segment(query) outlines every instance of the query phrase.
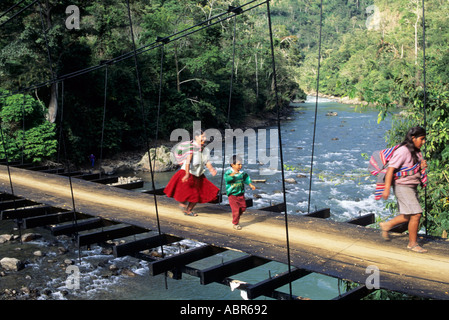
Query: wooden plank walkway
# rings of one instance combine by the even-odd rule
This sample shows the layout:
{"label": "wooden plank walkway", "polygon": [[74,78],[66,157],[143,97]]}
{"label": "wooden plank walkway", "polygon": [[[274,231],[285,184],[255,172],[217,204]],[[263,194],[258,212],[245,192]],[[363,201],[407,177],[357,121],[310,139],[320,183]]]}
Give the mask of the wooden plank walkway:
{"label": "wooden plank walkway", "polygon": [[[391,242],[386,242],[381,239],[379,230],[322,219],[299,216],[289,216],[290,255],[292,267],[365,284],[367,277],[366,268],[373,265],[380,269],[380,288],[435,299],[449,299],[449,242],[442,239],[421,238],[423,246],[430,251],[425,254],[414,253],[406,249],[408,238],[406,234],[394,234]],[[157,205],[162,233],[206,243],[217,247],[237,249],[255,256],[277,261],[287,263],[285,223],[283,215],[278,213],[250,209],[241,218],[242,231],[232,230],[229,210],[227,206],[206,204],[197,206],[198,217],[187,217],[180,212],[176,202],[163,196],[157,196]],[[156,209],[153,195],[116,188],[79,179],[72,178],[76,212],[87,214],[152,230],[157,230]],[[15,195],[43,204],[73,211],[69,181],[67,177],[10,167],[12,181]],[[6,166],[0,166],[0,192],[11,193],[10,184]]]}

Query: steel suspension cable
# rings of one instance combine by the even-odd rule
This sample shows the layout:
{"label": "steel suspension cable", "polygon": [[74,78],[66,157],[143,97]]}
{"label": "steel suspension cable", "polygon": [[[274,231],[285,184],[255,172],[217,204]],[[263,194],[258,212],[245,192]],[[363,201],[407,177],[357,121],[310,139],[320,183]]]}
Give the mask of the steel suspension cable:
{"label": "steel suspension cable", "polygon": [[21,0],[20,2],[13,5],[5,11],[0,15],[0,19],[15,8],[16,7],[18,6],[26,0]]}
{"label": "steel suspension cable", "polygon": [[320,65],[321,53],[322,31],[322,25],[323,9],[322,11],[323,4],[323,0],[321,0],[320,5],[320,18],[319,33],[319,37],[318,58],[317,56],[318,64],[317,74],[316,87],[316,97],[315,108],[314,119],[312,149],[311,155],[310,174],[309,183],[308,206],[308,213],[310,213],[311,199],[312,184],[313,176],[313,167],[315,147],[317,116],[318,109],[319,89]]}
{"label": "steel suspension cable", "polygon": [[[134,53],[134,59],[138,90],[139,96],[139,102],[142,114],[144,137],[146,144],[148,155],[149,161],[149,165],[152,178],[153,194],[155,205],[157,223],[157,227],[159,235],[161,235],[161,231],[159,215],[158,208],[157,197],[155,192],[153,174],[153,169],[150,156],[150,148],[147,130],[146,127],[146,118],[144,109],[142,92],[141,85],[139,69],[138,65],[136,47],[134,35],[133,31],[133,27],[130,7],[129,0],[126,0],[127,4],[129,23],[130,30],[132,42]],[[161,244],[161,251],[163,255],[163,247]]]}
{"label": "steel suspension cable", "polygon": [[[235,69],[235,63],[236,29],[236,18],[234,15],[233,36],[233,42],[232,61],[230,81],[230,84],[228,102],[227,119],[226,126],[231,129],[230,120],[230,114],[232,101],[233,81]],[[226,143],[225,146],[223,153],[222,160],[222,169],[220,183],[219,200],[220,204],[222,202],[223,190],[222,192],[223,187],[224,173],[225,169],[226,153]],[[234,10],[230,8],[229,10]]]}
{"label": "steel suspension cable", "polygon": [[[11,193],[14,197],[14,190],[11,176],[10,169],[9,159],[7,149],[5,140],[4,135],[3,129],[1,124],[3,124],[0,121],[0,131],[2,142],[4,152],[5,156],[5,160],[6,162],[8,175],[10,184]],[[14,207],[16,210],[15,204],[15,200],[14,203]]]}
{"label": "steel suspension cable", "polygon": [[[226,12],[210,18],[195,25],[175,33],[164,38],[171,38],[171,41],[175,41],[183,38],[222,22],[230,19],[235,16],[235,14],[223,18],[220,17],[228,13]],[[41,83],[35,84],[21,90],[22,92],[27,92],[59,82],[68,79],[72,78],[95,71],[104,67],[103,63],[98,65],[92,66],[56,77],[54,77]],[[109,64],[120,62],[132,58],[135,54],[139,55],[162,46],[158,41],[153,42],[129,52],[108,60]],[[240,12],[243,13],[252,10],[264,4],[266,0],[265,1],[254,5]],[[3,94],[2,97],[8,96],[20,93],[20,91],[16,91],[8,94]],[[238,9],[243,7],[256,1],[254,0],[236,8]],[[218,18],[222,18],[212,23],[211,21]],[[181,34],[191,29],[195,29],[187,33]],[[174,38],[172,36],[182,34]],[[200,26],[202,26],[196,29],[193,28]],[[35,0],[33,3],[37,2],[39,0]]]}
{"label": "steel suspension cable", "polygon": [[[33,5],[37,2],[38,2],[38,0],[34,0],[34,1],[25,7],[23,8],[12,16],[2,23],[0,24],[0,28],[4,26],[4,25],[8,23],[12,20],[18,15]],[[15,5],[2,14],[2,15],[0,18],[2,17],[10,11],[15,7],[22,3],[24,1],[21,1],[21,2]]]}
{"label": "steel suspension cable", "polygon": [[[75,199],[73,189],[72,178],[72,174],[70,166],[70,161],[69,161],[67,153],[66,140],[63,128],[63,123],[64,97],[65,88],[64,85],[64,80],[61,84],[61,105],[60,128],[60,137],[59,143],[62,143],[62,145],[68,178],[71,195],[73,214],[72,224],[75,230],[74,235],[75,240],[78,235],[78,227],[76,211]],[[81,260],[81,250],[82,249],[78,248],[78,257],[79,263]]]}
{"label": "steel suspension cable", "polygon": [[[64,154],[67,165],[67,169],[68,175],[69,185],[71,196],[73,212],[73,218],[72,223],[76,226],[75,230],[74,237],[77,237],[78,233],[77,223],[76,208],[71,174],[70,163],[67,156],[67,151],[62,121],[64,120],[61,116],[60,134],[61,133]],[[53,70],[53,63],[50,51],[49,43],[46,30],[42,12],[43,8],[41,2],[38,0],[40,17],[41,21],[42,29],[44,36],[45,43],[51,76],[53,79],[58,77]],[[55,87],[54,92],[56,99],[56,105],[58,100],[58,91]],[[62,105],[64,100],[64,84],[62,87]],[[81,259],[81,250],[82,249],[78,248],[78,252],[79,262]],[[51,84],[56,86],[56,82]]]}
{"label": "steel suspension cable", "polygon": [[[424,128],[427,133],[427,118],[426,114],[427,104],[427,100],[426,77],[426,37],[425,14],[425,0],[422,0],[422,18],[423,40],[423,84],[423,118]],[[425,211],[424,219],[425,233],[428,234],[428,221],[427,198],[427,186],[424,190],[424,213]],[[424,156],[426,156],[426,150],[427,152],[426,144],[424,144]]]}
{"label": "steel suspension cable", "polygon": [[[155,168],[156,158],[156,154],[157,144],[159,132],[159,126],[160,112],[162,97],[163,74],[163,65],[165,57],[165,45],[160,46],[160,66],[159,81],[158,102],[157,109],[156,122],[155,143],[155,153],[154,161],[153,163]],[[155,189],[154,180],[154,176],[153,172],[151,172],[152,184],[153,192]],[[165,39],[159,38],[159,40],[167,44],[169,40]],[[149,154],[149,161],[151,161],[150,156]]]}
{"label": "steel suspension cable", "polygon": [[108,65],[105,66],[104,86],[104,90],[103,109],[102,128],[101,134],[100,149],[100,155],[99,168],[100,178],[102,174],[101,170],[101,167],[103,155],[104,132],[106,114],[107,98],[108,76]]}
{"label": "steel suspension cable", "polygon": [[282,182],[283,197],[284,209],[284,214],[286,237],[287,255],[287,259],[289,279],[289,289],[290,299],[292,299],[292,295],[291,262],[290,253],[289,234],[288,221],[287,206],[286,195],[285,178],[283,156],[282,138],[280,120],[280,106],[279,102],[277,82],[276,75],[276,68],[274,50],[273,37],[271,15],[270,4],[270,0],[266,0],[267,8],[268,22],[270,37],[271,54],[272,62],[272,68],[274,85],[275,93],[275,100],[277,108],[277,119],[278,135],[279,147],[280,159]]}
{"label": "steel suspension cable", "polygon": [[[2,122],[0,122],[0,132],[4,151],[7,169],[9,180],[10,185],[11,193],[13,197],[14,210],[18,209],[17,208],[15,200],[14,191],[11,175],[10,168],[9,159],[5,140],[2,126]],[[21,221],[17,219],[17,223],[19,234],[19,238],[21,243],[22,243],[21,230]]]}

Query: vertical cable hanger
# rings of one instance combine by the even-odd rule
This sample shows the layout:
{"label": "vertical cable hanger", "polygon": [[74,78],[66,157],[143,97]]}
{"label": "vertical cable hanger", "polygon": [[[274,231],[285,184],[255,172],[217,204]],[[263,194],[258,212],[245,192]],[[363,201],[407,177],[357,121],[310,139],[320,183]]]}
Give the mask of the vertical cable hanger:
{"label": "vertical cable hanger", "polygon": [[[156,120],[155,144],[155,154],[156,152],[157,144],[159,133],[159,126],[160,112],[162,97],[163,75],[163,65],[165,58],[165,44],[169,43],[171,39],[160,37],[158,35],[156,42],[161,42],[162,44],[160,47],[160,62],[159,83],[158,100]],[[155,188],[154,179],[154,173],[155,172],[151,171],[152,187],[154,192]],[[153,167],[155,167],[156,161],[156,157],[155,155],[153,163]],[[150,157],[150,153],[149,156],[149,161],[151,161]]]}
{"label": "vertical cable hanger", "polygon": [[[63,123],[62,113],[61,118],[60,132],[61,140],[63,144],[64,153],[67,164],[68,176],[69,184],[71,195],[72,206],[73,212],[73,218],[72,223],[77,227],[77,222],[75,201],[72,182],[70,165],[70,161],[68,160],[67,153],[66,145],[64,135],[63,126],[62,121]],[[45,27],[43,15],[42,13],[43,9],[41,2],[38,0],[41,24],[45,42],[51,77],[53,80],[57,77],[53,70],[53,63],[50,51],[49,43],[47,35],[47,31]],[[64,82],[62,82],[62,105],[64,100]],[[56,97],[56,101],[58,101],[58,91],[56,87],[55,92]],[[80,261],[81,259],[80,248],[78,248],[78,257]],[[76,228],[74,236],[76,237],[78,233],[77,228]],[[57,82],[54,82],[50,85],[55,86],[57,85]]]}
{"label": "vertical cable hanger", "polygon": [[[72,179],[72,175],[70,166],[70,162],[67,155],[66,141],[63,128],[63,120],[64,100],[64,96],[65,90],[64,81],[62,81],[61,86],[61,105],[60,128],[60,139],[59,143],[62,143],[63,153],[64,153],[64,157],[66,164],[70,190],[71,194],[72,206],[73,213],[72,224],[75,228],[74,227],[75,231],[73,235],[73,240],[75,240],[78,235],[78,226],[76,212],[75,199],[73,190]],[[81,250],[82,249],[78,248],[78,259],[81,263]]]}
{"label": "vertical cable hanger", "polygon": [[22,139],[21,158],[21,163],[23,166],[24,162],[24,158],[25,142],[25,110],[26,96],[24,92],[23,96],[22,109]]}
{"label": "vertical cable hanger", "polygon": [[[425,14],[425,2],[426,1],[422,0],[422,17],[423,39],[423,82],[423,124],[424,128],[427,133],[427,128],[426,107],[427,103],[426,74],[426,51],[425,53],[426,45],[426,37]],[[424,189],[424,211],[425,213],[424,218],[425,233],[428,234],[428,222],[427,199],[427,186]],[[426,155],[426,144],[424,144],[424,158]]]}
{"label": "vertical cable hanger", "polygon": [[107,99],[108,76],[108,65],[107,62],[105,66],[104,85],[104,92],[103,109],[102,128],[101,135],[100,148],[100,152],[99,171],[100,177],[102,176],[102,172],[101,167],[103,155],[104,132],[105,124],[106,113]]}
{"label": "vertical cable hanger", "polygon": [[[130,31],[131,35],[134,54],[134,59],[136,75],[139,95],[139,100],[142,116],[144,135],[144,137],[148,154],[148,159],[150,171],[152,179],[153,196],[155,205],[156,216],[158,233],[160,237],[162,235],[161,231],[159,215],[158,208],[157,196],[155,191],[154,176],[153,167],[150,155],[150,148],[146,126],[146,120],[143,102],[142,92],[141,88],[140,75],[138,66],[136,46],[134,37],[132,20],[131,15],[131,11],[130,7],[129,0],[126,0],[127,4],[129,23]],[[160,243],[161,253],[164,257],[163,243],[162,245],[162,236],[160,238]],[[162,81],[162,57],[161,60],[161,65],[160,84]],[[167,290],[167,275],[165,272],[165,286]],[[163,41],[168,41],[167,39]],[[159,94],[162,92],[160,90]],[[159,117],[159,110],[158,115]],[[158,118],[157,121],[158,124]]]}
{"label": "vertical cable hanger", "polygon": [[322,25],[323,9],[322,11],[323,4],[323,0],[321,0],[320,5],[320,14],[319,37],[319,44],[317,61],[318,65],[317,73],[316,88],[316,96],[315,109],[314,118],[313,137],[312,146],[310,174],[309,184],[308,205],[308,213],[310,213],[311,199],[312,184],[313,174],[313,167],[315,143],[316,132],[317,114],[318,109],[319,87],[320,65],[321,53],[322,31]]}
{"label": "vertical cable hanger", "polygon": [[[15,200],[14,191],[11,175],[10,168],[9,159],[3,130],[2,126],[2,122],[0,122],[0,132],[3,148],[5,156],[6,163],[9,180],[10,184],[11,194],[13,199],[14,209],[15,211],[17,209]],[[21,225],[19,222],[17,223],[19,231],[19,236],[21,242]]]}
{"label": "vertical cable hanger", "polygon": [[277,82],[276,75],[276,69],[274,51],[273,37],[271,17],[270,6],[269,4],[270,0],[266,0],[267,8],[268,22],[270,37],[271,53],[272,61],[273,77],[275,93],[275,98],[277,109],[277,123],[278,131],[279,147],[280,159],[282,182],[283,195],[284,211],[285,227],[286,235],[287,257],[289,278],[289,289],[290,299],[292,299],[291,263],[289,237],[288,222],[287,205],[286,196],[285,177],[284,170],[282,140],[280,120],[280,106],[279,102]]}
{"label": "vertical cable hanger", "polygon": [[[236,14],[233,17],[233,41],[232,62],[230,80],[229,96],[228,101],[227,119],[226,124],[227,129],[231,129],[230,119],[230,115],[232,102],[233,82],[234,75],[235,69],[235,58],[236,36],[236,15],[241,13],[243,9],[230,6],[228,8],[228,12],[232,12]],[[226,155],[226,144],[225,146],[222,158],[222,169],[220,183],[219,199],[219,203],[223,202],[222,201],[223,193],[222,188],[223,190],[223,184],[225,167]]]}

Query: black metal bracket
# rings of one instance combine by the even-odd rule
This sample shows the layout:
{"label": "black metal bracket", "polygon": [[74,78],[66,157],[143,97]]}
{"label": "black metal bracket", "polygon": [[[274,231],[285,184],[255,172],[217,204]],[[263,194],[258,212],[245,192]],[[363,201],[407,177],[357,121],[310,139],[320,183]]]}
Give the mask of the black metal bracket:
{"label": "black metal bracket", "polygon": [[241,14],[243,11],[244,10],[240,7],[229,6],[228,9],[228,13],[232,12],[236,14]]}
{"label": "black metal bracket", "polygon": [[162,43],[166,44],[170,42],[170,38],[166,37],[161,37],[157,36],[156,41],[157,42],[164,42]]}

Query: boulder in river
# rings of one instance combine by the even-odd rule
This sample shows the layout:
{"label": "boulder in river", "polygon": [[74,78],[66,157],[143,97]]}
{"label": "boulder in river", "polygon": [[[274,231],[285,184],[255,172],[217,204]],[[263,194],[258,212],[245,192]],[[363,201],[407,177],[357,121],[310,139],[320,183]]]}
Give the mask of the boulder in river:
{"label": "boulder in river", "polygon": [[25,233],[27,234],[23,234],[21,238],[22,242],[27,242],[35,240],[42,237],[40,234],[32,233]]}
{"label": "boulder in river", "polygon": [[[159,172],[172,171],[177,168],[177,164],[174,164],[171,160],[171,155],[170,157],[171,150],[165,146],[161,146],[157,148],[151,148],[150,151],[152,164],[152,168],[154,172]],[[150,171],[148,156],[148,152],[147,151],[138,164],[135,167],[136,170]]]}
{"label": "boulder in river", "polygon": [[24,266],[24,265],[19,259],[13,258],[5,257],[0,260],[0,266],[4,269],[8,271],[17,271],[21,270]]}

